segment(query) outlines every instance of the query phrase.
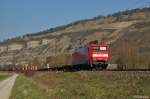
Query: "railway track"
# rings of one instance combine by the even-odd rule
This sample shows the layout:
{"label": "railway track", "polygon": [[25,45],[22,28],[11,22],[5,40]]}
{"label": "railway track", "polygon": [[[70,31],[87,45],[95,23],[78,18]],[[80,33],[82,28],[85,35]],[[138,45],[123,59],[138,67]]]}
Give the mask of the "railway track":
{"label": "railway track", "polygon": [[13,72],[11,71],[18,72],[24,72],[39,71],[54,71],[58,72],[56,71],[67,72],[71,72],[86,71],[106,71],[104,72],[108,71],[112,71],[116,72],[123,71],[121,72],[126,71],[130,71],[134,72],[135,71],[140,71],[138,72],[142,71],[145,72],[143,71],[148,72],[150,72],[150,69],[115,69],[117,68],[113,69],[111,69],[105,68],[107,69],[99,68],[92,67],[89,65],[75,65],[77,66],[71,65],[73,66],[67,65],[69,66],[57,67],[44,68],[36,69],[29,69],[25,70],[21,68],[17,69],[19,68],[14,69],[10,68],[11,69],[0,69],[0,71],[4,71],[7,72],[8,71]]}
{"label": "railway track", "polygon": [[65,67],[56,68],[58,67],[54,68],[44,68],[36,70],[38,71],[57,71],[70,72],[84,71],[112,71],[119,72],[120,71],[121,72],[126,71],[130,71],[135,72],[133,71],[137,72],[135,71],[141,72],[139,71],[143,72],[141,71],[145,72],[143,71],[147,72],[150,72],[150,69],[103,69],[89,68],[91,67],[87,68],[81,68],[67,67],[63,68]]}

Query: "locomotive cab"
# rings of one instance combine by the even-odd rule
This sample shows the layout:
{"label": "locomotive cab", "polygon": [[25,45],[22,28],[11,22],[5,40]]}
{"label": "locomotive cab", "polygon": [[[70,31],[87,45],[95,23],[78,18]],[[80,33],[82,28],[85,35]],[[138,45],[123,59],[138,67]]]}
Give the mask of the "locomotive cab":
{"label": "locomotive cab", "polygon": [[93,41],[95,42],[90,42],[89,45],[89,51],[90,55],[89,53],[90,60],[90,64],[92,68],[101,69],[106,69],[108,65],[109,57],[109,51],[108,44],[104,43],[100,43],[97,41]]}

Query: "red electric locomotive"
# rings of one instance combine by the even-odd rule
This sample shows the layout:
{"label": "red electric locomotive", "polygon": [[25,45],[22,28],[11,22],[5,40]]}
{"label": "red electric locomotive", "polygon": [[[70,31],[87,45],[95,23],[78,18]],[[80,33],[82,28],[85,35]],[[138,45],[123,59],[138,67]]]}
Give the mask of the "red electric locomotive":
{"label": "red electric locomotive", "polygon": [[81,64],[89,65],[93,68],[100,69],[106,69],[106,68],[108,64],[109,59],[110,59],[109,55],[110,53],[108,49],[110,47],[108,47],[109,45],[105,43],[98,43],[97,39],[96,41],[94,41],[90,42],[87,46],[79,48],[74,51],[72,55],[72,64],[75,65],[83,65]]}
{"label": "red electric locomotive", "polygon": [[89,54],[90,60],[90,65],[96,67],[97,68],[101,68],[105,69],[107,67],[108,63],[109,59],[110,61],[109,53],[110,55],[109,49],[109,45],[105,43],[98,43],[97,41],[95,42],[91,42],[89,45],[89,52],[90,56]]}

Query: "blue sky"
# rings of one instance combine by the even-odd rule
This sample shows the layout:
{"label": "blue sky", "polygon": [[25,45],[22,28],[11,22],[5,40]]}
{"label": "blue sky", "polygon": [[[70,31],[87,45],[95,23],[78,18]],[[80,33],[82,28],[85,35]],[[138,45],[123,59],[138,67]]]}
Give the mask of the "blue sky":
{"label": "blue sky", "polygon": [[37,32],[53,27],[70,23],[71,22],[82,19],[90,18],[94,17],[98,15],[105,15],[113,13],[119,11],[121,11],[134,8],[146,6],[147,2],[149,2],[150,0],[0,0],[0,41],[13,37],[23,35],[28,33],[32,33]]}

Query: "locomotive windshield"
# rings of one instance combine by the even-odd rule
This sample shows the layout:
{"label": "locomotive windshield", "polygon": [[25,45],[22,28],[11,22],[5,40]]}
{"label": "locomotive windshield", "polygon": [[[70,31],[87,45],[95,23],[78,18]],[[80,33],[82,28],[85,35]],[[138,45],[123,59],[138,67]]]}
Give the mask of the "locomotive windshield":
{"label": "locomotive windshield", "polygon": [[94,48],[93,46],[93,51],[106,51],[107,49],[107,47],[105,46],[95,46]]}
{"label": "locomotive windshield", "polygon": [[100,47],[100,51],[101,49],[102,51],[107,49],[106,48],[105,46],[102,47]]}

